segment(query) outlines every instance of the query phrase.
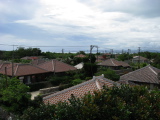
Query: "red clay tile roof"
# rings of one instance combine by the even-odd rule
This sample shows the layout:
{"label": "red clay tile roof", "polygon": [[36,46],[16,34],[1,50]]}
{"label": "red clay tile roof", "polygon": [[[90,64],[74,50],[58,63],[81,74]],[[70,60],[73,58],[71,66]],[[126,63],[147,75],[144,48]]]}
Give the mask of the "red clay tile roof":
{"label": "red clay tile roof", "polygon": [[7,62],[9,63],[4,63],[6,62],[0,64],[0,70],[4,70],[6,66],[7,67],[11,65],[11,63]]}
{"label": "red clay tile roof", "polygon": [[[48,71],[43,69],[36,66],[34,66],[30,64],[14,64],[13,71],[14,69],[14,76],[22,76],[29,75],[38,74],[50,72]],[[8,76],[12,76],[12,67],[7,67],[7,74]],[[0,73],[5,74],[5,69],[4,69],[0,71]]]}
{"label": "red clay tile roof", "polygon": [[118,66],[129,67],[130,65],[129,64],[122,61],[119,61],[112,58],[113,59],[109,59],[104,61],[100,63],[98,63],[98,65],[105,66]]}
{"label": "red clay tile roof", "polygon": [[48,70],[46,71],[57,72],[65,72],[73,70],[78,70],[76,68],[68,64],[62,62],[55,59],[53,60],[51,60],[44,63],[38,65],[39,67]]}
{"label": "red clay tile roof", "polygon": [[77,97],[80,97],[88,93],[89,91],[92,94],[94,91],[102,89],[104,85],[110,87],[112,87],[115,83],[115,85],[119,85],[120,84],[116,83],[113,81],[107,79],[102,76],[97,76],[99,77],[92,77],[94,78],[90,80],[77,85],[64,90],[58,92],[47,96],[45,97],[43,97],[43,102],[47,104],[47,103],[51,104],[55,104],[61,101],[61,102],[65,101],[69,101],[67,100],[71,97],[71,93],[72,94]]}
{"label": "red clay tile roof", "polygon": [[31,61],[31,64],[36,65],[46,62],[44,59],[39,59]]}
{"label": "red clay tile roof", "polygon": [[86,55],[80,54],[75,56],[75,57],[79,57],[82,58],[86,57]]}
{"label": "red clay tile roof", "polygon": [[160,82],[160,80],[158,78],[158,74],[160,73],[160,69],[158,69],[150,65],[147,66],[142,68],[134,71],[133,72],[129,72],[128,74],[123,75],[120,77],[120,81],[125,81],[123,80],[127,81],[142,82],[146,83],[150,83],[159,84]]}

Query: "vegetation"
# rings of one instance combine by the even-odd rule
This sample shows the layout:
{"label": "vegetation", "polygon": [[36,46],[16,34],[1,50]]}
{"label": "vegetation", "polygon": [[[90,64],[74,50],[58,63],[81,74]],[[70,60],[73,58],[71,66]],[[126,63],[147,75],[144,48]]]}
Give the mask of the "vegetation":
{"label": "vegetation", "polygon": [[30,98],[31,97],[30,94],[26,93],[29,91],[29,87],[19,81],[18,79],[14,78],[7,78],[1,77],[0,82],[0,106],[2,107],[9,112],[16,114],[22,114],[23,111],[27,108],[29,104]]}
{"label": "vegetation", "polygon": [[101,67],[102,68],[99,68],[98,72],[94,74],[97,76],[102,75],[103,74],[105,78],[107,78],[114,81],[118,81],[120,77],[120,76],[115,73],[115,71],[114,71],[109,68],[105,68]]}
{"label": "vegetation", "polygon": [[103,119],[112,120],[144,120],[148,119],[152,120],[156,120],[160,119],[160,103],[159,105],[160,98],[160,94],[158,90],[149,91],[146,87],[135,87],[123,86],[119,87],[115,86],[112,88],[104,88],[104,89],[100,91],[95,91],[94,94],[87,93],[84,97],[80,98],[78,98],[72,95],[68,102],[61,102],[57,104],[53,105],[47,105],[41,104],[36,110],[32,107],[28,108],[20,118],[22,120],[30,120],[34,118],[36,120],[73,120],[71,119],[80,120],[105,120]]}

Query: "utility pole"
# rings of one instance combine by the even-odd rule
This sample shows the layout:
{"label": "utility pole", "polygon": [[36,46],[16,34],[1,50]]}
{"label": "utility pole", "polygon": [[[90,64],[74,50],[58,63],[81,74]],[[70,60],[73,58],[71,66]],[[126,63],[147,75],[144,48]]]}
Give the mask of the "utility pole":
{"label": "utility pole", "polygon": [[138,67],[140,70],[140,47],[138,47],[138,56],[139,54],[138,59]]}
{"label": "utility pole", "polygon": [[111,49],[111,58],[113,58],[113,49]]}
{"label": "utility pole", "polygon": [[8,87],[8,83],[7,76],[7,67],[5,67],[5,73],[6,83],[6,87]]}
{"label": "utility pole", "polygon": [[124,52],[122,48],[122,50],[122,55]]}
{"label": "utility pole", "polygon": [[62,62],[64,59],[64,49],[62,49]]}
{"label": "utility pole", "polygon": [[[91,62],[92,49],[95,47],[97,48],[97,61],[98,59],[98,46],[94,45],[90,45],[90,64]],[[92,75],[93,77],[92,65],[91,68]]]}
{"label": "utility pole", "polygon": [[128,49],[128,64],[129,62],[129,61],[130,49]]}
{"label": "utility pole", "polygon": [[12,57],[12,79],[14,76],[14,46],[13,44],[13,48]]}

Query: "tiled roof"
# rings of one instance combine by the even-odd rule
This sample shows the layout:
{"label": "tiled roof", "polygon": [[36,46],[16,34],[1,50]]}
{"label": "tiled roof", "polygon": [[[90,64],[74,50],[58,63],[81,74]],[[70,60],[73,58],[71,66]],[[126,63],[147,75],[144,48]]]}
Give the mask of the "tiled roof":
{"label": "tiled roof", "polygon": [[4,62],[0,64],[0,71],[5,69],[5,67],[7,67],[11,65],[11,63],[9,62]]}
{"label": "tiled roof", "polygon": [[92,77],[94,78],[90,80],[77,85],[64,90],[58,92],[45,97],[43,97],[43,102],[47,104],[47,103],[51,104],[55,104],[61,101],[63,102],[64,101],[68,101],[68,100],[71,96],[72,94],[77,97],[80,97],[88,93],[89,91],[92,94],[94,91],[102,89],[104,85],[110,87],[112,87],[114,85],[118,85],[120,84],[116,83],[115,82],[105,78],[103,76],[100,76],[96,77]]}
{"label": "tiled roof", "polygon": [[122,61],[119,61],[112,58],[113,59],[108,59],[98,64],[98,65],[105,66],[118,66],[129,67],[129,64]]}
{"label": "tiled roof", "polygon": [[80,54],[75,56],[75,57],[79,57],[82,58],[86,57],[86,55]]}
{"label": "tiled roof", "polygon": [[31,61],[31,64],[36,65],[46,62],[44,59],[39,59]]}
{"label": "tiled roof", "polygon": [[149,60],[147,58],[140,56],[134,56],[132,60],[140,60],[138,59],[143,60]]}
{"label": "tiled roof", "polygon": [[47,70],[53,72],[65,72],[73,70],[78,70],[76,68],[68,64],[62,62],[55,59],[48,61],[38,65],[39,67]]}
{"label": "tiled roof", "polygon": [[150,83],[159,84],[160,80],[158,78],[158,74],[160,73],[160,69],[158,69],[150,65],[147,66],[142,68],[134,71],[133,72],[129,72],[128,74],[123,75],[120,77],[120,81],[126,80],[127,81],[142,82],[146,83]]}
{"label": "tiled roof", "polygon": [[[48,71],[43,69],[36,66],[34,66],[30,64],[14,64],[13,70],[14,72],[14,76],[22,76],[29,75],[38,74],[50,72]],[[12,67],[10,66],[11,67],[7,67],[7,74],[8,76],[12,76]],[[5,74],[5,69],[4,69],[0,71],[0,73]]]}

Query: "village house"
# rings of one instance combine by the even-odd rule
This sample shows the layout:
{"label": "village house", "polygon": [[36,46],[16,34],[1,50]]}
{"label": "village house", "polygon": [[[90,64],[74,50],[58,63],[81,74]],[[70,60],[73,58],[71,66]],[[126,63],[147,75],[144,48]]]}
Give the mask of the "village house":
{"label": "village house", "polygon": [[46,70],[51,72],[52,73],[59,73],[57,74],[62,73],[70,71],[74,71],[77,70],[75,67],[70,65],[57,60],[56,59],[52,59],[52,60],[47,61],[37,65],[39,67]]}
{"label": "village house", "polygon": [[100,63],[97,64],[100,66],[104,66],[102,67],[110,68],[114,70],[118,70],[124,68],[130,68],[130,65],[129,64],[122,61],[114,60],[116,59],[110,58],[112,59],[108,59],[104,61],[103,61]]}
{"label": "village house", "polygon": [[16,77],[22,81],[23,83],[27,84],[36,82],[43,81],[45,79],[46,75],[49,71],[46,70],[30,64],[26,64],[14,63],[15,64],[9,63],[2,63],[0,66],[0,73],[4,75],[8,75],[6,76],[11,77],[13,76]]}
{"label": "village house", "polygon": [[130,72],[127,74],[120,76],[120,82],[124,82],[124,81],[128,83],[130,82],[134,83],[138,85],[145,85],[150,87],[151,89],[155,87],[159,87],[160,85],[160,69],[158,69],[150,65],[147,66],[142,68],[134,71],[132,72]]}
{"label": "village house", "polygon": [[132,63],[150,63],[149,59],[146,58],[141,56],[134,56],[132,60]]}
{"label": "village house", "polygon": [[20,59],[29,60],[33,60],[42,59],[44,57],[42,56],[27,56]]}
{"label": "village house", "polygon": [[46,104],[55,104],[61,101],[61,102],[68,101],[68,100],[71,96],[72,95],[76,96],[77,97],[81,97],[86,94],[89,93],[93,94],[94,91],[101,90],[104,86],[111,87],[115,85],[118,85],[119,87],[120,84],[108,79],[104,78],[103,74],[102,76],[99,76],[95,77],[94,75],[93,79],[87,81],[77,85],[63,90],[49,95],[44,97],[43,98],[43,102]]}

